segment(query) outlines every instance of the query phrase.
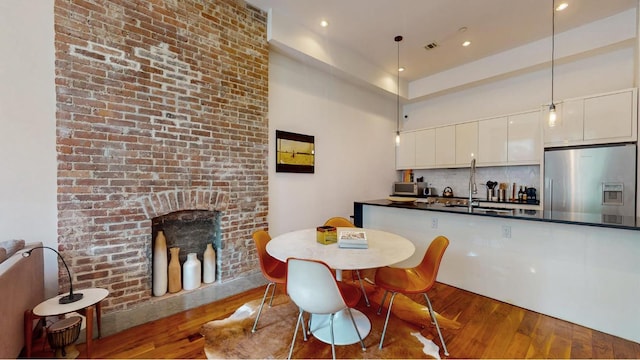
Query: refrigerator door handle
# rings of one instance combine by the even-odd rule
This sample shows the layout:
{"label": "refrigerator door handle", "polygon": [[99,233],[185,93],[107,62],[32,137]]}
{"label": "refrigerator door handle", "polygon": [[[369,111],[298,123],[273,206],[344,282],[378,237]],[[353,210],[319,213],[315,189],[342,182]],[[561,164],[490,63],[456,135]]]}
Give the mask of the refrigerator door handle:
{"label": "refrigerator door handle", "polygon": [[553,179],[549,179],[549,202],[548,200],[549,208],[550,213],[553,209]]}

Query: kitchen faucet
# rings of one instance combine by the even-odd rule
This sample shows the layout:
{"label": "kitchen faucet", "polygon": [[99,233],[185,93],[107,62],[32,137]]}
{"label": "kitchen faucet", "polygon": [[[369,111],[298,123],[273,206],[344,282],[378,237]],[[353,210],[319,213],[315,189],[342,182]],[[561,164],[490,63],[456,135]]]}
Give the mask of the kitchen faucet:
{"label": "kitchen faucet", "polygon": [[469,214],[473,212],[473,206],[479,206],[479,202],[474,203],[473,200],[473,194],[477,194],[477,187],[475,182],[476,160],[477,159],[473,158],[470,165],[469,188],[468,210]]}

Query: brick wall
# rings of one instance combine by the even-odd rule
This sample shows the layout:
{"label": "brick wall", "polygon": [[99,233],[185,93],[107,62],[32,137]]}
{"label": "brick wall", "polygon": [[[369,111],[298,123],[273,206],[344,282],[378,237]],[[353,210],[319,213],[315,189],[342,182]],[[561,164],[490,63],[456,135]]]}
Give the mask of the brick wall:
{"label": "brick wall", "polygon": [[[180,210],[221,210],[223,214],[219,277],[224,281],[255,272],[258,266],[250,235],[255,229],[267,227],[267,146],[268,46],[266,40],[266,14],[240,1],[228,0],[55,0],[58,185],[58,241],[65,258],[72,260],[70,265],[78,288],[95,286],[108,288],[110,296],[102,305],[106,312],[128,309],[151,297],[151,218]],[[66,289],[65,276],[60,276],[62,289]]]}

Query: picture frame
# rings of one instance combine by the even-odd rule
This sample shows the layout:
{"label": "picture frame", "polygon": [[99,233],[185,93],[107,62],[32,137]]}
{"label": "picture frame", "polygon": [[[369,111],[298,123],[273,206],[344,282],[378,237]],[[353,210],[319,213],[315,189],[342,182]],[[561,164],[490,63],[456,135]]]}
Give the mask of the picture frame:
{"label": "picture frame", "polygon": [[307,173],[314,173],[315,161],[315,145],[314,136],[294,133],[280,130],[276,130],[276,172]]}

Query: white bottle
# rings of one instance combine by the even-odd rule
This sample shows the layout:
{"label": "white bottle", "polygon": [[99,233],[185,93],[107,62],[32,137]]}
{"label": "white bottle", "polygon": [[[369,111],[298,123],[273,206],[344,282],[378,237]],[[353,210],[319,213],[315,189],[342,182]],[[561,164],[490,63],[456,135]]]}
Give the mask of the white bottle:
{"label": "white bottle", "polygon": [[191,290],[195,289],[199,287],[201,283],[201,263],[197,257],[197,253],[190,253],[187,255],[187,259],[183,265],[183,290]]}

